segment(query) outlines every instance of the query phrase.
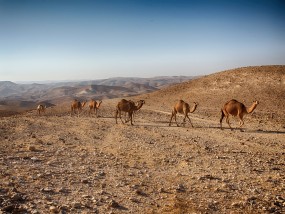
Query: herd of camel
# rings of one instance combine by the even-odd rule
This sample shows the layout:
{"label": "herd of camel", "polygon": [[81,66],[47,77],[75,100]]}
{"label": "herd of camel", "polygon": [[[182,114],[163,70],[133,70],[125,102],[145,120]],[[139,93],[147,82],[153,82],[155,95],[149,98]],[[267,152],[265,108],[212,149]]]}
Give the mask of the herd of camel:
{"label": "herd of camel", "polygon": [[[230,126],[229,119],[230,115],[233,116],[237,116],[239,119],[239,124],[240,129],[244,123],[243,118],[245,114],[248,114],[253,112],[259,103],[258,101],[254,101],[251,106],[247,108],[244,104],[234,99],[232,99],[224,104],[223,108],[221,110],[220,127],[222,130],[222,122],[225,116],[226,118],[226,122],[232,131],[232,127]],[[117,116],[121,119],[122,123],[130,121],[133,126],[133,116],[136,111],[140,110],[145,103],[144,99],[136,102],[131,100],[121,99],[116,106],[116,111],[115,115],[116,123],[117,125]],[[193,127],[192,123],[188,115],[189,113],[193,113],[196,109],[199,104],[195,102],[191,109],[190,105],[182,100],[179,100],[174,106],[172,112],[169,124],[170,127],[173,118],[173,116],[177,126],[179,126],[177,122],[176,117],[177,113],[184,115],[183,123],[185,126],[186,118],[188,119],[192,127]],[[85,105],[86,105],[87,101],[81,102],[75,99],[71,105],[71,115],[76,113],[76,109],[79,117],[79,115]],[[102,102],[103,101],[99,101],[91,100],[89,103],[89,116],[93,112],[98,118],[98,110]],[[46,106],[41,104],[37,106],[37,111],[39,115],[45,112]],[[128,120],[123,121],[121,115],[122,111],[128,114]]]}

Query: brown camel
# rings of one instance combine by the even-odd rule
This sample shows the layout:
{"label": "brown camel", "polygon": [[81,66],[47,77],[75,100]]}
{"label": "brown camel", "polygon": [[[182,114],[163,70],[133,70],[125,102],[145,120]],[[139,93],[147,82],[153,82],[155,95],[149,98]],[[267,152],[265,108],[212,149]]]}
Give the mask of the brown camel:
{"label": "brown camel", "polygon": [[77,108],[77,113],[79,118],[79,115],[81,112],[87,101],[85,101],[82,103],[79,101],[75,99],[72,103],[71,106],[71,116],[73,112],[74,113],[74,115]]}
{"label": "brown camel", "polygon": [[[135,119],[135,113],[139,111],[140,109],[136,110],[134,110],[132,115],[132,119],[134,123],[135,122],[134,117]],[[128,101],[133,103],[133,105],[138,106],[140,102],[141,101],[137,101],[135,102],[131,100]],[[124,115],[125,119],[125,123],[129,121],[130,119],[131,118],[127,118],[127,112],[125,112],[125,117]]]}
{"label": "brown camel", "polygon": [[246,114],[252,113],[255,109],[259,103],[258,101],[254,101],[252,105],[248,108],[246,108],[244,104],[237,101],[237,100],[231,99],[233,100],[228,101],[221,110],[220,126],[222,130],[222,122],[224,117],[226,117],[226,121],[228,124],[231,130],[232,130],[232,126],[231,128],[229,121],[229,117],[230,115],[234,116],[238,116],[239,120],[240,127],[244,124],[243,117]]}
{"label": "brown camel", "polygon": [[[145,103],[145,101],[143,100],[138,101],[138,105],[134,105],[136,104],[132,101],[128,101],[124,99],[123,99],[117,104],[116,109],[116,115],[115,113],[116,125],[117,123],[117,119],[118,113],[121,120],[123,124],[124,123],[121,116],[121,112],[127,112],[129,117],[130,122],[131,120],[131,125],[133,125],[133,115],[134,111],[136,111],[140,109]],[[128,122],[127,120],[126,122]]]}
{"label": "brown camel", "polygon": [[185,127],[186,117],[188,118],[191,125],[193,128],[193,126],[190,119],[188,115],[188,113],[193,113],[196,109],[198,105],[198,103],[194,102],[194,106],[190,109],[190,105],[182,100],[179,100],[174,107],[172,113],[169,124],[170,127],[171,125],[171,123],[173,116],[177,125],[178,126],[179,126],[176,119],[176,114],[179,113],[184,115],[183,123]]}
{"label": "brown camel", "polygon": [[47,107],[41,104],[37,106],[37,111],[39,115],[42,113],[40,112],[45,113],[45,111]]}
{"label": "brown camel", "polygon": [[98,116],[98,110],[102,102],[103,101],[98,101],[98,102],[94,100],[91,100],[89,103],[89,107],[90,111],[89,109],[89,115],[90,115],[92,111],[92,109],[95,114],[97,118]]}

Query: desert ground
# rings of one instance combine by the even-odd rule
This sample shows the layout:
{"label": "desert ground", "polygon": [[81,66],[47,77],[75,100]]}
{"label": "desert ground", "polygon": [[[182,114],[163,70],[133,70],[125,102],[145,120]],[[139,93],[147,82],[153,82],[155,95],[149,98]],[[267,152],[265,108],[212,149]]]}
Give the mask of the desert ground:
{"label": "desert ground", "polygon": [[[285,213],[285,66],[265,66],[225,71],[179,84],[154,92],[126,98],[136,101],[141,99],[145,100],[144,106],[135,114],[133,127],[129,122],[124,124],[119,119],[117,125],[114,116],[117,103],[121,98],[103,100],[98,116],[88,114],[88,107],[84,107],[79,117],[70,113],[70,105],[66,103],[49,108],[41,116],[34,110],[11,116],[0,118],[0,212],[7,213],[153,213]],[[221,108],[225,102],[233,98],[239,100],[249,107],[254,99],[260,102],[252,114],[247,114],[244,119],[245,125],[239,130],[237,118],[230,118],[232,131],[223,120],[223,130],[220,129]],[[185,127],[181,123],[183,119],[182,115],[176,117],[181,126],[177,127],[174,122],[168,126],[174,104],[180,99],[186,100],[192,107],[194,101],[199,103],[196,111],[189,114],[194,127],[186,120]]]}

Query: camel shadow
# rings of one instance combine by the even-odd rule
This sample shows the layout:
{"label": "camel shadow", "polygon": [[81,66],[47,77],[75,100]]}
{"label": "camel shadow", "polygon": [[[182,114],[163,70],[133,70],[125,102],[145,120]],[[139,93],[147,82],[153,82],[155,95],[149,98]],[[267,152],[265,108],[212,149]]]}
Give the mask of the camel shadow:
{"label": "camel shadow", "polygon": [[261,133],[274,134],[285,134],[285,131],[271,130],[260,130],[262,129],[253,130],[245,128],[235,128],[223,127],[221,130],[220,126],[210,126],[192,125],[195,127],[191,127],[190,125],[183,126],[182,124],[178,124],[181,126],[177,126],[176,124],[172,124],[171,126],[167,125],[169,124],[169,121],[151,121],[154,123],[150,124],[142,124],[144,123],[138,124],[134,124],[134,126],[138,126],[153,127],[163,127],[180,128],[184,128],[189,129],[187,128],[200,129],[212,129],[224,131],[240,132],[251,133],[257,133],[263,134]]}
{"label": "camel shadow", "polygon": [[[257,133],[264,134],[262,133],[273,134],[285,134],[285,131],[271,130],[265,130],[259,129],[255,130],[244,128],[235,128],[231,129],[227,127],[223,127],[222,131],[223,130],[226,130],[237,131],[249,133],[255,133],[259,134]],[[210,128],[220,129],[220,127],[212,127]]]}
{"label": "camel shadow", "polygon": [[273,134],[285,134],[285,131],[279,131],[275,130],[277,131],[273,130],[275,131],[271,130],[264,130],[258,129],[256,130],[247,130],[247,132],[252,133],[258,133]]}

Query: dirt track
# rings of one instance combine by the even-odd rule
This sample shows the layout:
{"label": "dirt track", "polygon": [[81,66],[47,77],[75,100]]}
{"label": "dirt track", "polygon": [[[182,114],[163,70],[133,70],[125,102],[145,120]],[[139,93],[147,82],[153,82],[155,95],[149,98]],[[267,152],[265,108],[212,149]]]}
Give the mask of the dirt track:
{"label": "dirt track", "polygon": [[[198,109],[191,117],[194,128],[189,127],[189,123],[184,127],[168,126],[170,116],[168,111],[155,111],[151,105],[142,108],[135,117],[134,127],[127,124],[115,124],[114,111],[105,102],[97,118],[82,114],[79,118],[62,113],[48,113],[43,116],[36,116],[35,112],[12,117],[1,118],[0,125],[1,170],[0,205],[3,212],[36,213],[58,212],[65,213],[275,213],[285,212],[285,128],[278,126],[267,126],[257,118],[246,115],[244,131],[227,129],[220,130],[218,121],[199,113]],[[109,100],[111,106],[115,106],[114,101]],[[233,122],[233,127],[238,124]]]}

